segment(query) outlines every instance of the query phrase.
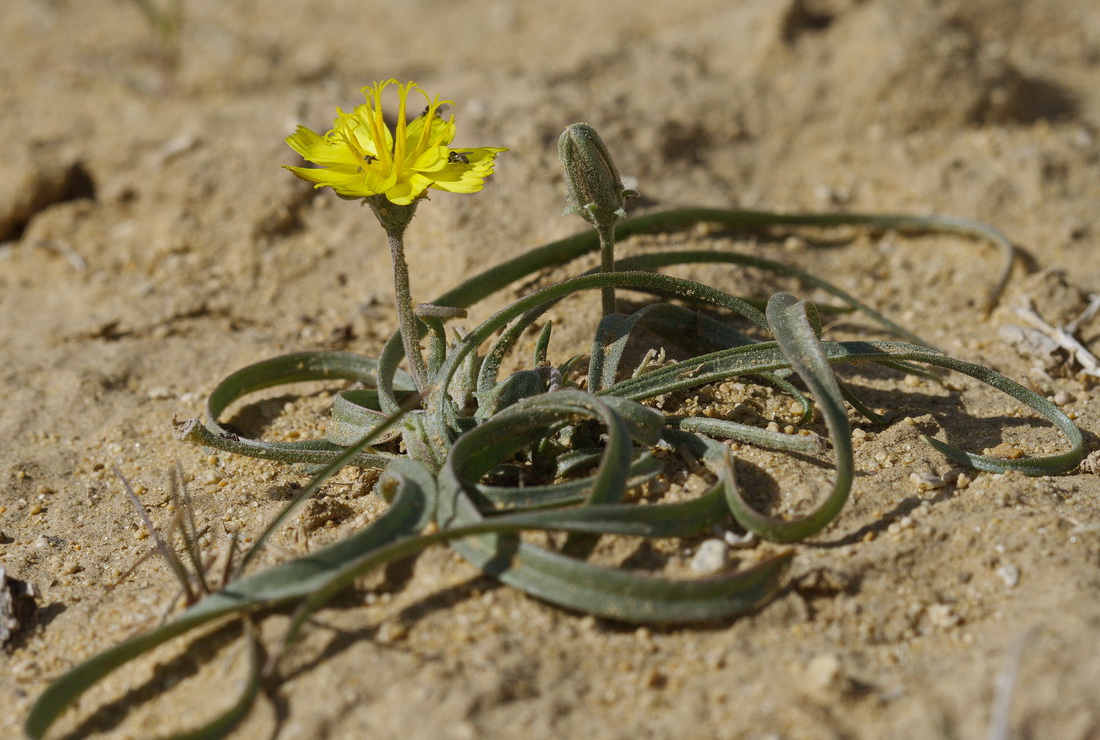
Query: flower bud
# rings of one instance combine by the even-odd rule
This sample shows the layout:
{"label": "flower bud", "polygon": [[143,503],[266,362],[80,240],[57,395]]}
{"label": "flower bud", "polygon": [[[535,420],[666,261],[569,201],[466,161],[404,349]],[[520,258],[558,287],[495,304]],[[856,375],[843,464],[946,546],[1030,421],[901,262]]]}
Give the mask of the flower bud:
{"label": "flower bud", "polygon": [[576,212],[599,229],[609,229],[626,216],[624,207],[626,198],[638,195],[635,191],[624,188],[621,178],[604,143],[596,131],[586,123],[575,123],[566,127],[558,142],[559,158],[564,171],[569,194],[570,205],[565,213]]}

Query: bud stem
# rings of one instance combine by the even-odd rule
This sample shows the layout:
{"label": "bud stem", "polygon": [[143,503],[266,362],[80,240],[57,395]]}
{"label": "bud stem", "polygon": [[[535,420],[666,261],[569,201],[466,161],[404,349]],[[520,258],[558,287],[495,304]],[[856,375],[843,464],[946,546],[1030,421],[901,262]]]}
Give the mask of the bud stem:
{"label": "bud stem", "polygon": [[[615,225],[606,226],[598,226],[597,231],[601,249],[601,270],[605,273],[610,273],[615,271],[614,247],[615,243]],[[615,312],[615,290],[613,286],[606,286],[601,289],[602,303],[602,311],[605,316]]]}
{"label": "bud stem", "polygon": [[[575,123],[566,127],[558,141],[559,159],[563,169],[568,190],[570,206],[566,212],[578,214],[596,228],[601,246],[601,266],[604,273],[614,272],[614,255],[615,225],[627,215],[624,209],[626,198],[638,195],[635,191],[625,188],[606,146],[594,128],[584,123]],[[601,289],[603,313],[607,315],[615,312],[615,293],[613,287],[609,286]]]}

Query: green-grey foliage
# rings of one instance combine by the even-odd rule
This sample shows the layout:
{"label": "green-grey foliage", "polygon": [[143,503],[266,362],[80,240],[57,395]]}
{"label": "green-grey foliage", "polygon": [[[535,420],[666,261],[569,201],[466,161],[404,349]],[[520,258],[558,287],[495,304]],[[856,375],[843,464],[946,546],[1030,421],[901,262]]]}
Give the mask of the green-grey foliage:
{"label": "green-grey foliage", "polygon": [[[795,543],[820,531],[836,519],[851,491],[854,471],[849,409],[870,414],[838,381],[833,366],[869,362],[910,373],[941,369],[967,374],[1032,408],[1066,435],[1069,451],[1049,457],[1001,460],[968,452],[931,438],[925,441],[950,459],[983,470],[1045,475],[1071,470],[1082,457],[1082,433],[1057,407],[1022,386],[987,368],[947,357],[830,283],[788,265],[720,251],[657,252],[618,260],[617,271],[585,274],[542,288],[513,302],[447,345],[441,321],[528,276],[602,248],[600,236],[589,231],[530,251],[469,279],[417,312],[431,333],[422,397],[410,377],[399,370],[403,342],[395,333],[376,359],[338,352],[305,352],[266,360],[234,372],[217,386],[208,399],[206,419],[183,422],[177,430],[182,439],[228,452],[324,467],[246,553],[232,580],[154,631],[129,640],[71,669],[40,695],[25,725],[29,736],[40,738],[64,710],[104,675],[160,644],[227,616],[244,618],[252,656],[245,688],[233,707],[185,737],[223,737],[248,712],[262,682],[262,650],[248,622],[272,607],[292,608],[295,616],[282,645],[289,646],[309,616],[365,573],[444,542],[484,572],[549,603],[625,622],[658,623],[727,619],[761,607],[779,590],[795,550],[768,546],[754,566],[702,578],[670,579],[588,561],[599,536],[686,537],[729,522],[770,542]],[[812,513],[784,520],[753,509],[735,483],[727,439],[811,456],[827,449],[822,436],[780,434],[723,419],[662,414],[651,403],[654,399],[731,379],[769,384],[802,403],[804,422],[819,408],[828,436],[834,481]],[[390,504],[382,517],[338,543],[268,569],[249,572],[259,547],[333,474],[348,464],[383,469],[375,490]],[[792,276],[837,298],[844,309],[860,311],[906,341],[823,341],[817,307],[782,293],[761,304],[700,283],[652,272],[660,267],[704,262],[747,265]],[[878,215],[782,215],[753,211],[686,209],[645,215],[618,223],[617,236],[710,222],[748,227],[855,226],[916,232],[946,232],[984,239],[1003,249],[1006,259],[991,296],[995,297],[1011,268],[1012,246],[1001,234],[981,224],[954,218]],[[300,381],[354,380],[360,387],[337,395],[325,439],[280,443],[240,438],[219,421],[231,404],[259,390]],[[606,296],[614,289],[650,293],[662,299],[629,315],[607,312],[597,326],[585,376],[576,357],[555,366],[548,362],[549,324],[539,334],[533,367],[500,378],[504,360],[519,338],[555,303],[588,290]],[[661,475],[660,457],[671,449],[692,456],[713,471],[716,481],[703,495],[688,501],[637,506],[629,495]],[[641,327],[688,351],[686,360],[622,366],[633,333]],[[567,533],[559,550],[538,547],[520,536],[529,530]]]}

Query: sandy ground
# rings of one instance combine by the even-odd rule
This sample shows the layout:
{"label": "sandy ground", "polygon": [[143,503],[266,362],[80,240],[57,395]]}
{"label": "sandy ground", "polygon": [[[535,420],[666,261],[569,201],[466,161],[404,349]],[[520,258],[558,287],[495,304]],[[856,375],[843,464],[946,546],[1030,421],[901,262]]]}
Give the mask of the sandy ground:
{"label": "sandy ground", "polygon": [[[637,209],[688,205],[959,214],[984,220],[1006,231],[1032,259],[1017,271],[1000,308],[985,319],[979,305],[998,263],[994,250],[959,239],[841,233],[823,243],[696,231],[630,241],[624,251],[661,243],[775,255],[834,280],[953,354],[993,366],[1063,404],[1096,445],[1098,391],[1070,360],[1022,355],[1000,332],[1021,322],[1011,307],[1025,296],[1053,323],[1073,319],[1099,284],[1100,16],[1093,0],[711,0],[524,3],[495,0],[188,2],[174,71],[135,6],[122,0],[6,2],[0,36],[0,304],[0,565],[41,588],[39,616],[0,655],[0,737],[16,737],[31,700],[65,668],[157,623],[176,590],[167,568],[154,559],[108,590],[150,547],[110,468],[126,474],[160,526],[169,522],[165,473],[177,459],[188,475],[211,553],[224,547],[232,530],[255,534],[302,472],[185,446],[171,439],[171,418],[195,416],[216,381],[239,366],[290,350],[336,348],[373,354],[394,326],[385,242],[367,210],[312,191],[278,166],[295,162],[283,139],[299,123],[325,131],[336,107],[356,104],[361,86],[393,75],[457,101],[460,144],[509,146],[488,189],[476,196],[438,195],[422,207],[408,237],[416,297],[425,300],[486,264],[581,229],[580,220],[560,218],[564,193],[553,144],[564,125],[580,119],[595,124],[644,195]],[[553,608],[482,578],[443,548],[426,553],[401,591],[361,590],[327,613],[283,671],[285,679],[238,733],[241,738],[473,737],[980,738],[999,714],[1020,738],[1100,738],[1100,485],[1093,471],[1040,479],[970,473],[954,486],[922,492],[911,474],[947,475],[954,466],[919,442],[926,431],[979,450],[1006,442],[1038,455],[1058,449],[1058,435],[1006,397],[962,379],[947,388],[874,377],[863,382],[871,403],[914,421],[862,432],[854,497],[835,525],[800,548],[787,589],[759,614],[706,628],[631,629]],[[184,728],[226,703],[239,678],[243,647],[232,629],[171,646],[109,678],[62,721],[71,737],[148,737]],[[283,556],[334,540],[382,510],[362,478],[348,471],[276,545]],[[823,470],[793,471],[776,456],[744,451],[775,488],[814,493],[829,482]],[[324,401],[314,396],[271,402],[284,413],[272,433],[312,432]],[[691,274],[727,289],[760,294],[799,286],[763,276],[702,268]],[[594,305],[572,311],[555,351],[564,357],[593,330]],[[1008,713],[994,711],[997,686],[1017,654],[1016,692]],[[1088,321],[1078,336],[1097,347],[1100,322]],[[860,331],[846,320],[826,329],[838,336]]]}

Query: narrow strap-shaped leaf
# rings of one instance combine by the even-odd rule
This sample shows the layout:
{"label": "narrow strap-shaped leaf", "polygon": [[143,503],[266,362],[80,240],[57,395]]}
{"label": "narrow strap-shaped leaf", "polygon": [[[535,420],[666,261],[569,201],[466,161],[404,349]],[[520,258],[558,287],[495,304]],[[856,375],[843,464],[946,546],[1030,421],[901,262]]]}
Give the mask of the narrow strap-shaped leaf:
{"label": "narrow strap-shaped leaf", "polygon": [[876,412],[868,406],[845,386],[840,384],[841,394],[845,401],[861,415],[873,423],[879,425],[887,425],[892,418],[885,414],[880,414]]}
{"label": "narrow strap-shaped leaf", "polygon": [[784,227],[811,227],[830,228],[852,226],[914,234],[950,234],[983,241],[997,248],[1002,253],[1002,262],[987,296],[985,306],[987,313],[996,304],[1010,276],[1016,256],[1016,248],[1004,234],[988,224],[971,219],[945,215],[919,215],[888,213],[877,214],[855,213],[802,213],[790,214],[753,210],[696,208],[686,208],[648,214],[621,222],[616,230],[616,236],[620,239],[634,233],[694,225],[698,223],[719,223],[736,227],[759,228]]}
{"label": "narrow strap-shaped leaf", "polygon": [[539,337],[535,345],[532,365],[536,368],[549,365],[548,356],[549,347],[553,326],[552,322],[547,322],[540,331]]}
{"label": "narrow strap-shaped leaf", "polygon": [[[468,495],[472,481],[465,477],[465,458],[489,445],[489,440],[511,430],[494,428],[495,419],[458,439],[440,476],[441,510],[446,512],[447,526],[455,532],[470,532],[474,526],[498,527],[492,534],[455,540],[451,546],[489,573],[536,596],[556,604],[628,621],[687,621],[728,616],[754,608],[773,595],[790,558],[787,553],[748,570],[711,579],[674,581],[599,567],[564,554],[548,552],[501,532],[505,524],[530,526],[537,523],[546,528],[574,531],[594,515],[601,515],[612,506],[595,504],[561,512],[540,512],[536,520],[532,514],[518,513],[484,519]],[[712,498],[700,505],[710,516],[722,512]],[[624,520],[604,524],[623,533]],[[616,435],[609,435],[609,449]],[[603,494],[594,494],[589,500],[600,498]],[[637,507],[638,512],[652,507]]]}
{"label": "narrow strap-shaped leaf", "polygon": [[[340,392],[334,396],[330,418],[326,428],[325,439],[339,446],[349,446],[385,421],[390,415],[380,411],[377,389],[354,389]],[[386,431],[376,436],[372,444],[382,444],[400,437],[400,427],[390,426]],[[399,400],[404,400],[410,394],[406,393],[398,396]]]}
{"label": "narrow strap-shaped leaf", "polygon": [[[1010,276],[1017,251],[1010,240],[998,230],[981,222],[953,216],[931,215],[841,213],[791,214],[738,209],[686,208],[656,212],[630,218],[619,223],[614,232],[619,241],[635,234],[692,226],[701,223],[717,223],[736,227],[759,228],[786,227],[818,227],[827,228],[853,226],[920,234],[952,234],[988,242],[1003,252],[1003,261],[986,302],[987,312],[995,305]],[[599,237],[593,229],[532,249],[469,278],[431,302],[439,305],[468,307],[528,276],[550,267],[559,266],[600,248]],[[399,336],[395,333],[386,344],[379,360],[379,386],[381,409],[388,413],[397,409],[397,401],[393,397],[393,378],[401,361],[402,350]]]}
{"label": "narrow strap-shaped leaf", "polygon": [[[220,415],[234,402],[245,396],[267,388],[299,382],[340,379],[358,381],[369,387],[375,385],[378,375],[378,363],[370,358],[343,352],[303,352],[273,358],[247,366],[229,375],[218,384],[207,400],[205,424],[192,420],[177,424],[177,435],[192,442],[239,454],[282,461],[326,464],[340,455],[344,448],[325,440],[312,440],[283,443],[242,438],[226,429],[219,422]],[[368,451],[361,454],[355,463],[369,467],[381,467],[393,457],[387,453]],[[411,390],[411,380],[402,373],[396,377],[398,390]]]}
{"label": "narrow strap-shaped leaf", "polygon": [[[576,600],[602,596],[603,600],[586,607],[598,613],[634,621],[713,618],[745,611],[773,595],[789,560],[789,553],[732,576],[688,582],[674,582],[597,567],[565,555],[547,554],[519,541],[514,533],[524,529],[564,530],[575,534],[612,532],[637,535],[668,536],[695,531],[725,513],[719,486],[698,501],[655,507],[635,507],[600,503],[562,511],[519,512],[484,519],[469,495],[482,472],[510,455],[514,445],[506,442],[525,430],[540,430],[553,417],[583,413],[601,418],[608,430],[607,449],[588,498],[591,503],[617,499],[630,455],[628,427],[607,404],[588,394],[571,390],[524,400],[456,440],[441,474],[436,520],[443,530],[394,542],[335,568],[326,583],[300,606],[286,640],[292,642],[308,616],[355,579],[393,558],[411,555],[434,543],[452,540],[457,551],[470,553],[479,566],[496,575],[497,557],[481,558],[478,543],[517,551],[522,566],[501,576],[507,581],[550,601],[581,608]],[[610,589],[599,587],[600,583],[612,584]]]}
{"label": "narrow strap-shaped leaf", "polygon": [[828,352],[849,353],[853,361],[862,356],[871,360],[876,352],[890,355],[890,359],[917,362],[944,368],[970,376],[1004,393],[1037,412],[1051,422],[1064,434],[1072,447],[1064,453],[1049,456],[1020,458],[1015,460],[995,458],[968,452],[930,437],[922,437],[926,442],[949,458],[987,472],[1004,472],[1011,470],[1034,476],[1063,473],[1075,468],[1084,456],[1084,440],[1082,432],[1064,412],[1050,401],[1016,382],[989,368],[910,345],[895,343],[869,343],[853,342],[825,348]]}
{"label": "narrow strap-shaped leaf", "polygon": [[482,359],[479,370],[477,384],[478,392],[484,394],[497,384],[501,365],[508,353],[515,345],[524,332],[564,297],[564,295],[555,299],[549,300],[532,308],[503,328],[498,338],[492,343]]}
{"label": "narrow strap-shaped leaf", "polygon": [[[478,485],[477,490],[480,497],[490,503],[495,511],[506,511],[512,509],[529,509],[543,507],[555,507],[580,503],[585,500],[592,484],[588,478],[582,478],[552,484],[511,487]],[[624,484],[624,490],[629,491],[652,481],[661,471],[662,467],[658,461],[649,454],[641,456],[632,463],[628,477]]]}
{"label": "narrow strap-shaped leaf", "polygon": [[696,354],[750,344],[759,340],[733,328],[729,324],[676,304],[668,303],[659,303],[644,307],[639,311],[647,311],[645,325],[648,330],[692,354]]}
{"label": "narrow strap-shaped leaf", "polygon": [[[954,370],[974,377],[1026,404],[1054,423],[1068,438],[1073,447],[1067,453],[1045,457],[1005,460],[969,453],[937,440],[926,438],[928,443],[952,459],[992,472],[1015,470],[1032,475],[1050,474],[1070,470],[1078,464],[1083,455],[1083,438],[1079,429],[1055,406],[1045,399],[990,369],[948,357],[936,351],[897,343],[827,343],[821,347],[822,356],[827,362],[871,360],[894,366],[899,362],[919,362]],[[647,376],[621,383],[608,390],[629,397],[640,398],[702,383],[761,370],[773,370],[783,366],[776,355],[776,346],[758,345],[750,348],[739,348],[692,360],[681,365],[664,368],[652,374],[664,373],[664,378]],[[785,300],[787,312],[794,308],[793,297]],[[649,384],[649,388],[639,393],[640,387]],[[783,308],[783,304],[777,304],[776,312]],[[735,365],[741,366],[731,373]]]}
{"label": "narrow strap-shaped leaf", "polygon": [[600,396],[613,396],[639,401],[713,382],[765,372],[790,369],[790,365],[775,342],[762,342],[757,344],[717,351],[660,367],[635,377],[622,380],[599,392]]}
{"label": "narrow strap-shaped leaf", "polygon": [[[700,223],[717,223],[735,227],[758,228],[787,227],[813,227],[830,228],[852,226],[919,234],[952,234],[985,241],[1000,249],[1004,258],[990,293],[989,304],[995,304],[1010,274],[1015,256],[1015,247],[1005,235],[988,224],[955,216],[935,215],[840,213],[792,214],[740,209],[684,208],[649,213],[624,220],[615,229],[616,238],[621,241],[632,235],[693,226]],[[471,277],[431,302],[441,305],[468,307],[526,277],[546,268],[563,265],[581,256],[599,249],[599,239],[594,229],[583,232],[537,247]]]}
{"label": "narrow strap-shaped leaf", "polygon": [[766,328],[766,319],[761,311],[749,302],[701,283],[652,273],[619,271],[614,273],[589,273],[554,284],[520,299],[491,317],[480,327],[471,333],[471,338],[488,326],[493,326],[493,332],[502,327],[514,318],[515,322],[507,326],[486,355],[479,379],[479,389],[494,383],[502,359],[528,325],[555,303],[568,295],[583,290],[610,285],[626,287],[645,292],[726,308],[749,320],[761,328]]}
{"label": "narrow strap-shaped leaf", "polygon": [[[345,448],[324,439],[306,440],[287,443],[278,443],[238,438],[235,434],[214,434],[197,419],[190,419],[175,423],[174,436],[179,440],[231,453],[255,458],[277,460],[282,462],[324,466],[341,455]],[[391,453],[376,450],[360,452],[352,464],[368,468],[382,468],[396,456]]]}
{"label": "narrow strap-shaped leaf", "polygon": [[[541,430],[554,421],[569,418],[572,414],[598,418],[606,428],[607,442],[597,473],[592,479],[592,487],[588,500],[592,503],[605,503],[621,499],[623,482],[628,478],[632,460],[631,429],[621,415],[603,400],[585,392],[567,390],[527,399],[518,403],[455,441],[445,467],[453,468],[447,475],[457,480],[475,482],[492,466],[501,462],[512,453],[514,446],[507,441],[512,438],[523,437],[526,430]],[[641,418],[653,419],[647,431],[637,430],[645,439],[640,441],[654,442],[664,416],[653,410],[645,409]],[[441,503],[440,515],[446,517],[445,505]],[[624,406],[617,398],[613,403]],[[439,523],[447,527],[446,520]]]}
{"label": "narrow strap-shaped leaf", "polygon": [[755,340],[714,320],[674,304],[661,303],[650,305],[628,315],[612,314],[604,316],[597,328],[590,355],[588,385],[589,392],[596,392],[614,383],[629,337],[635,329],[642,327],[650,328],[662,334],[673,335],[675,341],[681,346],[695,339],[694,344],[709,344],[709,350],[751,343]]}
{"label": "narrow strap-shaped leaf", "polygon": [[382,548],[385,544],[417,532],[428,521],[427,505],[421,493],[423,485],[435,485],[420,465],[406,459],[397,459],[384,474],[377,485],[395,490],[390,508],[369,527],[337,543],[231,583],[224,590],[211,594],[158,629],[123,642],[74,667],[50,684],[35,702],[26,720],[25,731],[33,738],[40,738],[67,707],[106,675],[164,642],[219,618],[301,599],[325,584],[334,569],[366,552]]}
{"label": "narrow strap-shaped leaf", "polygon": [[478,537],[455,541],[453,547],[489,574],[538,598],[563,607],[627,622],[639,623],[686,622],[720,619],[740,615],[758,608],[774,596],[793,556],[793,551],[786,551],[747,568],[711,578],[672,580],[594,565],[577,559],[520,542],[510,557],[501,557],[509,548],[500,549]]}
{"label": "narrow strap-shaped leaf", "polygon": [[[732,310],[764,328],[768,323],[763,314],[743,301],[706,285],[669,276],[636,272],[615,272],[585,275],[563,281],[534,292],[512,303],[490,317],[454,346],[440,371],[437,383],[441,392],[435,394],[433,414],[441,414],[442,396],[446,394],[450,381],[465,358],[511,321],[522,316],[529,310],[547,302],[578,291],[599,289],[608,286],[658,291]],[[486,379],[483,371],[479,386]]]}
{"label": "narrow strap-shaped leaf", "polygon": [[777,341],[786,358],[813,394],[825,420],[834,449],[836,475],[832,490],[812,513],[786,521],[760,514],[745,501],[736,486],[731,483],[727,499],[735,519],[745,528],[763,538],[779,542],[796,542],[818,532],[834,520],[846,502],[854,479],[854,458],[850,428],[840,387],[821,347],[812,304],[798,300],[792,295],[781,293],[772,297],[767,308],[767,315]]}
{"label": "narrow strap-shaped leaf", "polygon": [[[482,519],[469,499],[462,497],[454,521],[471,522],[420,536],[410,536],[366,552],[331,569],[326,582],[301,603],[283,643],[293,643],[309,616],[357,579],[388,562],[413,555],[435,544],[450,541],[453,548],[487,573],[550,603],[620,620],[641,623],[686,622],[726,618],[754,610],[774,596],[794,554],[787,550],[740,571],[705,579],[672,580],[592,565],[576,558],[547,551],[519,541],[514,533],[528,528],[580,532],[613,530],[624,534],[670,536],[684,533],[683,521],[678,526],[669,513],[680,514],[691,526],[725,509],[717,500],[722,490],[718,487],[698,501],[667,505],[676,510],[649,514],[654,507],[593,506],[566,512],[527,513]],[[508,538],[506,547],[500,549],[500,537]]]}
{"label": "narrow strap-shaped leaf", "polygon": [[805,284],[817,288],[838,298],[855,310],[864,314],[899,337],[914,343],[929,346],[927,342],[832,283],[798,268],[771,260],[743,254],[710,250],[678,250],[635,255],[621,259],[616,267],[621,270],[638,269],[653,269],[666,266],[688,264],[730,264],[751,267],[784,276],[793,277]]}
{"label": "narrow strap-shaped leaf", "polygon": [[[709,317],[674,304],[661,303],[644,307],[630,316],[644,315],[644,324],[647,329],[695,355],[759,343],[755,339]],[[627,336],[638,324],[620,321],[609,324],[602,339],[598,334],[593,346],[588,391],[597,392],[614,383],[614,375],[621,361],[621,356],[626,344]],[[812,416],[812,405],[802,392],[783,377],[789,370],[773,373],[763,373],[756,377],[762,381],[773,385],[792,396],[802,407],[801,422],[809,421]],[[604,345],[609,345],[608,356],[603,358]],[[597,384],[593,385],[597,372],[601,376]]]}
{"label": "narrow strap-shaped leaf", "polygon": [[726,420],[703,417],[670,417],[666,423],[673,428],[720,438],[744,442],[766,449],[779,450],[791,452],[811,453],[820,452],[823,448],[823,440],[815,434],[807,435],[784,434]]}
{"label": "narrow strap-shaped leaf", "polygon": [[406,408],[398,410],[370,429],[342,453],[313,476],[309,484],[300,490],[283,509],[264,529],[255,539],[252,545],[242,559],[235,573],[234,580],[239,579],[249,564],[262,550],[268,539],[296,514],[304,503],[310,499],[330,477],[357,458],[360,451],[399,422],[412,404],[413,398],[406,401]]}
{"label": "narrow strap-shaped leaf", "polygon": [[[1068,471],[1077,466],[1084,455],[1084,440],[1080,429],[1053,403],[1006,377],[986,367],[952,358],[934,350],[900,342],[858,342],[823,342],[820,347],[829,363],[880,362],[915,362],[963,373],[997,389],[1036,411],[1056,426],[1067,438],[1072,448],[1066,452],[1049,456],[1007,460],[974,454],[929,438],[928,443],[952,459],[989,472],[1019,471],[1029,475],[1049,475]],[[753,346],[725,350],[660,368],[637,378],[621,381],[601,393],[639,400],[699,385],[749,375],[789,368],[790,364],[775,343],[761,343]]]}
{"label": "narrow strap-shaped leaf", "polygon": [[614,383],[618,365],[632,330],[645,316],[644,309],[628,315],[614,313],[605,315],[598,324],[589,359],[588,390],[594,393],[605,387]]}

